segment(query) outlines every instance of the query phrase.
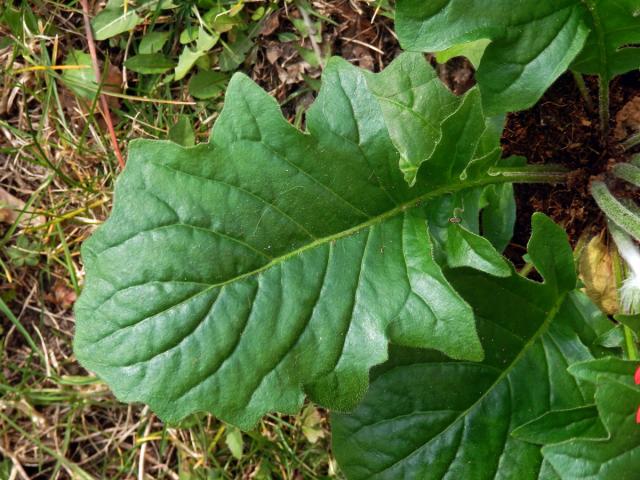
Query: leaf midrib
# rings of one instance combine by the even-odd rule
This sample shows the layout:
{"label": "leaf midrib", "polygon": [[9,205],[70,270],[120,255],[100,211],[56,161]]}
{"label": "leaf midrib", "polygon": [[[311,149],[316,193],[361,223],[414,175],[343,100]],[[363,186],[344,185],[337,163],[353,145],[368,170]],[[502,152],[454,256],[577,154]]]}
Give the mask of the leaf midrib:
{"label": "leaf midrib", "polygon": [[514,181],[513,179],[502,175],[488,176],[477,180],[466,182],[462,181],[456,184],[440,187],[417,197],[398,206],[392,209],[355,226],[332,235],[320,238],[299,248],[278,257],[258,268],[221,282],[215,284],[211,284],[209,288],[218,288],[244,279],[258,274],[271,268],[293,257],[327,243],[339,240],[346,237],[356,234],[365,229],[378,224],[382,223],[388,219],[417,207],[423,202],[448,193],[453,193],[461,190],[493,184],[510,183]]}
{"label": "leaf midrib", "polygon": [[391,469],[400,463],[409,459],[435,439],[441,436],[447,432],[462,419],[473,409],[483,401],[507,376],[515,365],[527,354],[529,350],[548,330],[551,323],[559,311],[568,293],[564,293],[559,298],[547,315],[547,316],[539,328],[535,333],[523,347],[513,360],[503,371],[483,394],[471,405],[465,410],[460,413],[446,428],[434,436],[427,442],[420,445],[407,455],[404,456],[382,470],[373,473],[373,476],[377,476]]}
{"label": "leaf midrib", "polygon": [[600,80],[608,83],[610,80],[609,76],[608,59],[605,34],[597,7],[592,0],[580,0],[592,18],[596,32],[599,58],[602,67],[606,68],[606,73]]}

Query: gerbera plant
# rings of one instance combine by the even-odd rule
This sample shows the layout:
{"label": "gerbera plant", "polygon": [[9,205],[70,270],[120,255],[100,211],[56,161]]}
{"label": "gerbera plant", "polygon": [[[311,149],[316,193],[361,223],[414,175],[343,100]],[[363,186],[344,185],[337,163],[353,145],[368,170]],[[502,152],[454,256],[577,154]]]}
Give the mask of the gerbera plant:
{"label": "gerbera plant", "polygon": [[[638,51],[630,45],[639,41],[638,1],[493,2],[454,0],[435,2],[398,1],[397,30],[405,48],[424,51],[473,48],[479,85],[461,96],[452,95],[420,52],[404,53],[379,74],[361,70],[336,57],[327,63],[320,93],[306,115],[304,131],[285,121],[276,102],[245,75],[235,74],[228,87],[224,108],[207,143],[188,148],[164,141],[135,141],[130,144],[127,166],[119,178],[112,215],[84,245],[85,287],[77,306],[76,354],[82,363],[105,380],[121,400],[146,402],[161,418],[171,422],[203,410],[248,430],[268,411],[297,412],[307,398],[331,410],[335,454],[348,479],[445,478],[478,479],[632,478],[640,466],[640,431],[635,422],[640,393],[634,382],[640,299],[640,220],[634,202],[618,198],[604,181],[593,182],[592,194],[611,221],[610,230],[628,274],[621,282],[622,309],[616,319],[625,326],[626,350],[604,347],[601,340],[615,325],[581,290],[570,244],[562,228],[540,212],[534,215],[526,260],[537,272],[537,282],[521,274],[502,254],[514,230],[513,182],[563,182],[567,172],[552,165],[530,167],[522,157],[503,158],[500,144],[505,112],[532,105],[564,70],[600,75],[601,125],[608,126],[607,86],[613,76],[640,66]],[[638,161],[614,167],[611,178],[640,186]]]}

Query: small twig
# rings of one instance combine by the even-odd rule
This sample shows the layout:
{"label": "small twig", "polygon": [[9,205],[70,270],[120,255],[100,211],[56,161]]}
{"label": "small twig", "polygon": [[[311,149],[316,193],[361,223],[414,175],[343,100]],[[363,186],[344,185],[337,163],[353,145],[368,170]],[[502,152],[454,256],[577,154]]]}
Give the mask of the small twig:
{"label": "small twig", "polygon": [[[95,43],[91,27],[89,15],[89,6],[87,0],[81,0],[85,28],[89,50],[98,86],[102,84],[102,80],[96,52]],[[124,168],[125,162],[119,147],[109,108],[105,94],[100,94],[100,99],[102,107],[102,115],[107,125],[116,157],[121,168]]]}
{"label": "small twig", "polygon": [[347,43],[348,43],[352,42],[370,49],[378,53],[383,54],[384,54],[384,51],[374,46],[362,41],[358,40],[354,38],[344,37],[338,37],[342,40],[343,40]]}
{"label": "small twig", "polygon": [[[138,480],[144,480],[145,462],[145,456],[148,442],[144,441],[141,446],[140,451],[140,459],[138,465]],[[150,430],[152,426],[153,414],[149,416],[143,434],[143,438],[145,439],[149,436]],[[142,413],[146,415],[148,411],[148,407],[145,407]]]}

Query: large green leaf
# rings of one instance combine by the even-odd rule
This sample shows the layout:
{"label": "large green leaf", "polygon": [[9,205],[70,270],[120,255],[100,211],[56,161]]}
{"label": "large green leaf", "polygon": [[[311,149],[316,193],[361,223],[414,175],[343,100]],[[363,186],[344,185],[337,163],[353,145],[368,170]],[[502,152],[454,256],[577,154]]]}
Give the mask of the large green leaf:
{"label": "large green leaf", "polygon": [[[307,132],[299,131],[284,120],[276,102],[246,77],[237,73],[230,84],[224,109],[215,126],[210,143],[186,149],[170,142],[132,141],[127,166],[117,183],[114,208],[110,219],[84,244],[85,288],[76,305],[77,325],[75,352],[82,363],[108,382],[121,400],[146,402],[163,418],[174,421],[196,410],[210,411],[239,426],[249,427],[268,410],[294,412],[301,406],[304,392],[326,406],[339,409],[352,408],[368,388],[368,368],[386,360],[389,340],[411,346],[437,349],[454,358],[480,360],[483,354],[470,309],[445,278],[434,258],[433,247],[425,220],[439,195],[506,181],[499,176],[461,175],[466,163],[461,153],[455,154],[456,166],[448,173],[432,179],[420,169],[415,187],[410,189],[398,168],[399,154],[391,141],[380,105],[367,84],[369,77],[343,60],[332,59],[327,66],[320,95],[306,116]],[[467,163],[472,160],[474,140],[467,135]],[[452,132],[457,135],[466,128],[451,124]],[[471,92],[467,101],[479,102],[478,94]],[[484,141],[482,128],[474,142]]]}
{"label": "large green leaf", "polygon": [[533,235],[529,245],[529,254],[546,282],[539,285],[514,273],[509,278],[498,278],[468,269],[454,270],[449,277],[455,287],[474,308],[485,353],[484,362],[453,361],[436,352],[401,351],[378,371],[364,400],[352,414],[333,414],[334,453],[349,479],[432,479],[455,478],[474,480],[499,478],[538,479],[553,474],[548,464],[543,463],[540,447],[511,436],[513,430],[551,410],[566,409],[593,403],[593,387],[587,382],[575,380],[566,370],[567,366],[579,360],[592,358],[593,354],[588,347],[608,325],[608,321],[574,289],[576,280],[571,251],[563,231],[546,217],[536,213],[533,220]]}
{"label": "large green leaf", "polygon": [[398,0],[395,26],[402,45],[406,50],[439,51],[460,44],[483,39],[491,40],[478,66],[477,79],[481,89],[485,109],[489,114],[525,109],[534,104],[557,77],[573,64],[573,68],[586,73],[598,73],[608,78],[640,66],[639,50],[629,45],[640,42],[640,19],[637,0],[527,0],[515,2],[508,0],[442,0],[426,2],[422,0]]}

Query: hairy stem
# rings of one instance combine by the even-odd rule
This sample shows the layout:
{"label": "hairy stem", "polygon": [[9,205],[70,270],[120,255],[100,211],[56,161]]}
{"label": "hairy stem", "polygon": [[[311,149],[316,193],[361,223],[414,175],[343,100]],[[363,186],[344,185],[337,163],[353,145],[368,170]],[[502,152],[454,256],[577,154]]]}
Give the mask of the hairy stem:
{"label": "hairy stem", "polygon": [[492,177],[499,176],[512,183],[547,183],[554,184],[566,182],[569,173],[563,166],[553,165],[530,165],[518,167],[494,167],[490,168],[488,174]]}
{"label": "hairy stem", "polygon": [[622,145],[625,150],[629,150],[640,144],[640,133],[636,133],[628,138],[628,139],[624,141]]}
{"label": "hairy stem", "polygon": [[600,126],[601,132],[603,136],[608,132],[609,126],[610,117],[609,94],[609,80],[603,77],[599,77],[599,108]]}
{"label": "hairy stem", "polygon": [[594,111],[594,104],[592,98],[584,80],[584,78],[582,74],[576,71],[572,71],[573,76],[578,89],[582,96],[589,111]]}
{"label": "hairy stem", "polygon": [[602,181],[592,182],[591,189],[592,195],[600,209],[619,227],[633,237],[640,240],[640,216],[631,208],[619,201],[609,190]]}

